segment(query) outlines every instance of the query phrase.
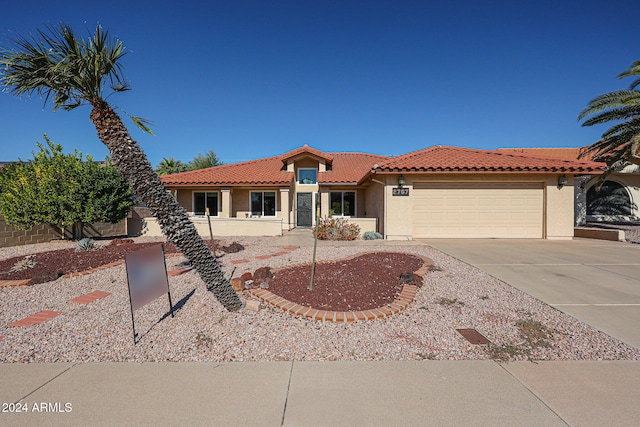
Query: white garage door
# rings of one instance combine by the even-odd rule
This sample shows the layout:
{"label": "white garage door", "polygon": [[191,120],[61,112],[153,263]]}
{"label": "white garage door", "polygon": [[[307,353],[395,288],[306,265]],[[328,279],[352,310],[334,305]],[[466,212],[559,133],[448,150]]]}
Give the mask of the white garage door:
{"label": "white garage door", "polygon": [[542,183],[415,183],[413,193],[413,238],[543,238],[543,216],[544,196]]}

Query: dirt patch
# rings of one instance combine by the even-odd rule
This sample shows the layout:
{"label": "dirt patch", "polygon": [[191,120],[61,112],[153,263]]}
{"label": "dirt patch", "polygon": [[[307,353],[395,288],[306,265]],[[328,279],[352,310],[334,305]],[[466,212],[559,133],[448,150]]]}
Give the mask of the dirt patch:
{"label": "dirt patch", "polygon": [[337,311],[356,311],[372,309],[391,303],[398,297],[404,284],[401,278],[409,272],[417,271],[425,262],[417,256],[400,253],[384,253],[376,252],[345,260],[317,264],[314,277],[313,290],[308,290],[311,273],[311,265],[296,266],[277,271],[269,284],[269,291],[290,301],[317,309]]}

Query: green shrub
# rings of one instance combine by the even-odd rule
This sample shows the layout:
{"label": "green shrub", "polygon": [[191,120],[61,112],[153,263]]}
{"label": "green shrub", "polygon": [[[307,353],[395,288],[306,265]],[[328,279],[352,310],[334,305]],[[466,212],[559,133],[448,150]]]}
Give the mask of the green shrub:
{"label": "green shrub", "polygon": [[356,224],[349,224],[347,220],[343,218],[321,218],[318,225],[311,230],[315,237],[316,233],[319,240],[354,240],[358,238],[360,234],[360,227]]}
{"label": "green shrub", "polygon": [[371,240],[382,239],[383,237],[380,233],[372,231],[368,231],[363,234],[363,239],[366,240]]}

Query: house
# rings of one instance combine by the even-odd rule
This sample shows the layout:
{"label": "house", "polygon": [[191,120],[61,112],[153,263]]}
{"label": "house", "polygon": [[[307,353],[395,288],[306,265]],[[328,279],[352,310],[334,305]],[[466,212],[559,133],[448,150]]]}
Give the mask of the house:
{"label": "house", "polygon": [[[208,236],[209,232],[206,212],[210,214],[214,235],[280,235],[283,230],[312,227],[315,223],[315,213],[318,208],[321,217],[336,216],[358,224],[362,231],[378,231],[387,239],[440,238],[448,237],[471,238],[571,238],[573,234],[573,176],[601,174],[603,168],[598,163],[568,159],[546,158],[520,154],[455,147],[437,146],[396,157],[388,157],[362,153],[327,153],[306,145],[278,156],[162,176],[163,183],[189,213],[201,234]],[[149,234],[160,234],[159,228],[150,218],[147,225]]]}
{"label": "house", "polygon": [[[575,182],[575,225],[581,225],[587,222],[636,222],[640,220],[640,209],[638,205],[640,198],[640,168],[636,165],[628,164],[608,175],[602,180],[600,174],[594,175],[578,176]],[[498,152],[573,160],[578,159],[583,148],[498,148]],[[591,157],[587,159],[599,162],[604,168],[604,162],[600,159],[595,159]]]}

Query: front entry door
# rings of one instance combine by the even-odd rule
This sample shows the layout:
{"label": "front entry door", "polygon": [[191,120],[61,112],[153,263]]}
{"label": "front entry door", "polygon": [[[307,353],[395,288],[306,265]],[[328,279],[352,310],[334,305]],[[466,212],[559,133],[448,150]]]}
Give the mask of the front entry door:
{"label": "front entry door", "polygon": [[312,213],[313,209],[312,202],[312,193],[297,193],[297,214],[296,227],[312,227]]}

